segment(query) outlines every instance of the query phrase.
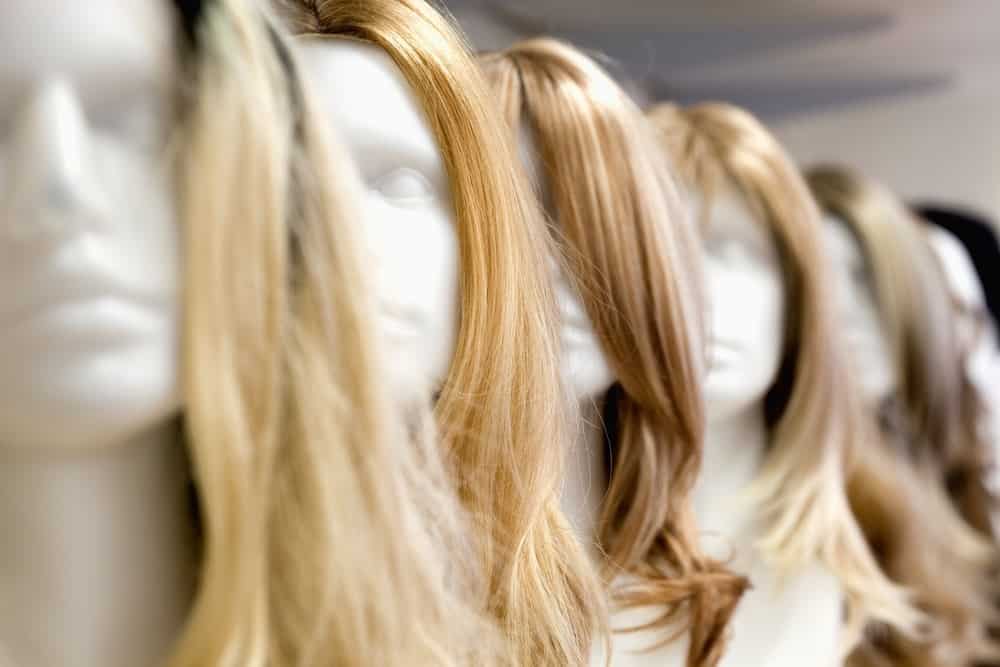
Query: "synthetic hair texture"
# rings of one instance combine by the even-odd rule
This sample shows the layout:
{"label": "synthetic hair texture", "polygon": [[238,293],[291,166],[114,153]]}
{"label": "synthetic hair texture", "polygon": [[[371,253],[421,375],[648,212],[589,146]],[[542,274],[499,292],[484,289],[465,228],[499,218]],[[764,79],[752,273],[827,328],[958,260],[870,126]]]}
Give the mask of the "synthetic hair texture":
{"label": "synthetic hair texture", "polygon": [[359,39],[380,47],[391,57],[409,83],[438,142],[449,177],[460,252],[460,321],[456,351],[434,408],[441,443],[465,505],[477,526],[475,533],[481,571],[488,587],[490,609],[511,647],[516,664],[554,666],[586,665],[595,631],[603,631],[604,618],[600,582],[559,507],[562,462],[569,444],[558,358],[557,315],[547,271],[547,240],[543,218],[473,55],[454,25],[423,0],[286,0],[278,6],[296,34]]}
{"label": "synthetic hair texture", "polygon": [[864,638],[847,659],[847,667],[962,667],[1000,659],[997,642],[990,637],[989,626],[995,624],[998,617],[991,600],[997,589],[987,584],[990,576],[990,553],[987,545],[959,521],[947,498],[924,479],[916,468],[902,461],[890,443],[873,439],[872,444],[858,450],[859,464],[848,485],[848,495],[852,509],[881,567],[893,581],[907,586],[913,591],[915,602],[928,618],[930,632],[922,638],[907,637],[882,623],[871,623],[865,630]]}
{"label": "synthetic hair texture", "polygon": [[[395,428],[388,405],[376,386],[378,374],[364,280],[351,232],[354,193],[344,160],[330,156],[324,134],[311,113],[308,92],[300,86],[287,48],[250,0],[216,0],[205,6],[187,63],[191,85],[181,92],[175,160],[185,264],[182,364],[186,427],[203,532],[201,571],[193,609],[168,664],[174,667],[265,667],[350,665],[458,665],[476,640],[489,652],[491,633],[481,630],[451,585],[460,568],[441,571],[442,552],[454,541],[448,486],[440,466],[438,476]],[[429,524],[429,503],[441,521]]]}
{"label": "synthetic hair texture", "polygon": [[963,517],[977,530],[995,542],[990,518],[997,506],[987,480],[994,464],[993,447],[983,432],[979,413],[984,401],[964,371],[963,354],[953,324],[952,305],[942,267],[926,239],[923,227],[887,189],[844,166],[818,166],[807,171],[807,179],[817,200],[823,208],[844,222],[862,246],[873,280],[876,300],[894,355],[898,386],[895,399],[887,408],[896,410],[897,423],[910,458],[919,466],[934,473],[938,483],[948,490]]}
{"label": "synthetic hair texture", "polygon": [[765,398],[765,414],[770,431],[770,447],[751,489],[764,524],[759,548],[780,571],[790,572],[818,559],[839,579],[848,600],[843,650],[850,651],[869,622],[880,621],[917,635],[924,617],[912,606],[908,592],[891,582],[879,568],[848,505],[845,486],[854,465],[854,452],[866,443],[863,412],[849,386],[843,352],[836,341],[826,262],[822,251],[820,214],[801,175],[774,137],[748,112],[727,104],[711,103],[682,108],[667,104],[655,107],[646,114],[660,131],[663,146],[672,155],[686,185],[710,202],[726,188],[736,187],[757,219],[771,230],[781,251],[789,306],[784,345],[784,357],[776,381]]}
{"label": "synthetic hair texture", "polygon": [[701,282],[697,241],[676,190],[668,164],[640,110],[594,61],[567,44],[545,38],[524,41],[480,59],[515,138],[526,123],[540,156],[542,189],[569,270],[618,382],[606,399],[618,427],[611,437],[610,483],[599,520],[598,539],[607,556],[606,573],[609,583],[619,573],[629,573],[630,584],[615,592],[625,606],[664,605],[662,616],[643,628],[665,630],[661,645],[689,632],[688,666],[716,665],[724,651],[727,624],[747,583],[701,552],[690,496],[700,468],[704,431],[702,380]]}

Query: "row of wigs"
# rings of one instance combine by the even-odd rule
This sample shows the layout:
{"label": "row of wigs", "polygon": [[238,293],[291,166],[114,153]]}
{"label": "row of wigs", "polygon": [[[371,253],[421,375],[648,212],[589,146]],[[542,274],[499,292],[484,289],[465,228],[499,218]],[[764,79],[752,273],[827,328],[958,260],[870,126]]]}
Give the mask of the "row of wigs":
{"label": "row of wigs", "polygon": [[[732,179],[780,240],[794,304],[780,378],[767,399],[771,447],[755,488],[769,528],[761,546],[787,572],[817,558],[838,575],[848,595],[850,636],[877,625],[912,643],[938,641],[920,626],[940,610],[918,598],[919,613],[901,586],[920,587],[876,562],[882,537],[863,534],[846,489],[876,468],[864,462],[868,433],[852,400],[834,338],[817,244],[818,208],[777,143],[749,115],[729,107],[663,108],[650,114],[662,143],[613,81],[581,53],[552,41],[531,42],[483,59],[488,79],[453,24],[423,0],[276,0],[276,9],[292,32],[363,40],[384,49],[407,79],[438,141],[450,179],[460,252],[460,326],[454,360],[433,405],[397,410],[379,390],[370,308],[351,226],[356,184],[318,120],[288,45],[252,0],[177,1],[178,8],[201,6],[182,46],[191,84],[180,92],[176,160],[186,271],[183,353],[186,428],[203,528],[201,573],[195,604],[170,666],[446,665],[582,666],[607,630],[606,590],[618,573],[630,574],[628,587],[612,591],[625,605],[663,605],[663,642],[688,637],[687,667],[713,667],[724,653],[727,624],[747,582],[701,552],[689,498],[700,464],[705,415],[699,389],[703,368],[693,224],[685,217],[672,167],[687,188]],[[603,574],[593,567],[558,506],[562,470],[572,436],[558,361],[557,316],[546,263],[554,248],[575,278],[618,381],[607,398],[612,479],[599,534],[608,559]],[[517,156],[512,127],[495,110],[496,84],[510,124],[528,118],[544,154],[546,187],[559,211],[553,236]],[[575,151],[586,174],[571,181],[557,169],[561,151]],[[872,500],[877,510],[899,518],[912,508],[891,506],[881,494]],[[570,97],[559,109],[527,98]],[[607,226],[628,220],[628,236]]]}
{"label": "row of wigs", "polygon": [[[982,403],[962,371],[964,363],[954,343],[944,277],[921,231],[888,192],[844,168],[819,167],[801,176],[772,135],[746,112],[725,104],[704,104],[682,109],[669,104],[653,108],[647,115],[658,127],[683,181],[710,200],[720,188],[735,187],[761,222],[768,224],[781,252],[791,304],[785,348],[800,359],[788,358],[765,406],[774,440],[757,484],[758,498],[785,512],[796,511],[788,499],[810,497],[808,468],[779,473],[783,440],[806,455],[816,436],[794,435],[795,411],[804,409],[811,393],[829,403],[830,429],[819,443],[831,442],[843,472],[838,490],[827,475],[829,496],[846,496],[849,510],[841,537],[857,547],[857,527],[883,575],[906,591],[921,617],[903,613],[902,606],[865,609],[864,605],[878,599],[869,583],[849,574],[872,571],[869,555],[851,564],[847,549],[836,547],[836,531],[826,535],[818,553],[841,578],[848,594],[848,665],[854,667],[991,665],[997,658],[995,601],[996,545],[988,521],[994,505],[986,483],[991,457],[989,445],[979,435],[979,416],[970,409]],[[852,397],[858,394],[827,322],[831,313],[818,313],[833,301],[824,289],[829,268],[818,251],[821,228],[817,209],[845,218],[874,268],[878,304],[890,331],[902,390],[877,414],[865,414]],[[762,542],[781,563],[781,552],[804,554],[773,538]],[[794,367],[810,360],[821,367],[810,373]],[[821,423],[799,411],[800,424]],[[791,538],[803,540],[806,518]],[[943,379],[941,387],[929,388],[930,377]],[[892,602],[891,589],[884,587],[883,602]]]}
{"label": "row of wigs", "polygon": [[[871,455],[892,457],[893,468],[873,466],[864,490],[857,484],[858,516],[869,522],[869,538],[877,542],[885,570],[917,592],[920,605],[939,621],[939,636],[931,650],[888,631],[876,632],[852,660],[852,665],[943,665],[996,664],[1000,661],[996,640],[998,585],[996,581],[1000,553],[991,518],[998,508],[987,481],[995,464],[987,427],[984,398],[965,371],[967,353],[957,338],[944,269],[928,241],[926,229],[887,188],[850,168],[831,164],[810,168],[805,175],[816,200],[826,212],[845,224],[862,248],[874,288],[875,298],[888,338],[898,385],[877,409],[882,451]],[[913,502],[921,516],[910,525],[888,524],[869,504],[874,491],[887,496],[893,484],[910,484],[919,496]]]}
{"label": "row of wigs", "polygon": [[[779,247],[792,304],[784,348],[799,359],[787,357],[765,405],[773,440],[755,489],[764,509],[773,508],[777,526],[783,513],[797,512],[793,499],[816,498],[801,508],[795,531],[780,539],[775,531],[761,542],[779,564],[787,554],[807,555],[810,518],[829,528],[836,516],[815,513],[821,506],[849,507],[838,531],[830,531],[811,548],[844,583],[848,594],[846,664],[852,667],[922,666],[951,667],[996,663],[997,544],[989,521],[995,505],[986,482],[992,465],[991,447],[982,434],[981,398],[964,373],[963,351],[956,346],[944,275],[921,229],[889,192],[845,167],[818,167],[800,175],[774,137],[746,112],[725,104],[704,104],[682,109],[672,105],[655,106],[647,115],[658,128],[683,180],[708,200],[722,188],[735,187],[759,220],[768,225]],[[901,389],[875,414],[866,414],[852,397],[858,395],[829,324],[827,267],[820,251],[820,210],[845,220],[860,243],[873,272],[880,313],[889,333]],[[795,469],[791,451],[781,454],[783,443],[807,457],[818,437],[797,430],[791,425],[822,424],[817,413],[805,412],[810,393],[830,406],[818,441],[840,460],[841,477],[807,474],[817,461]],[[884,578],[908,592],[908,599],[921,616],[908,613]],[[873,575],[872,556],[882,574],[865,582],[858,574]],[[826,479],[826,489],[808,486]],[[859,528],[868,554],[857,542]],[[880,579],[882,597],[871,586]],[[797,366],[812,362],[813,372]]]}

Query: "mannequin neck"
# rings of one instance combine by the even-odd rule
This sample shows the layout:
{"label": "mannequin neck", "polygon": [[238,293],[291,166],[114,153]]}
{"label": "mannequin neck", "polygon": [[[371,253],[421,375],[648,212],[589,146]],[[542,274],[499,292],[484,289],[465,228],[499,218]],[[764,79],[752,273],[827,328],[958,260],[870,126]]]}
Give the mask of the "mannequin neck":
{"label": "mannequin neck", "polygon": [[758,473],[766,451],[769,436],[762,405],[758,402],[743,411],[717,418],[708,418],[701,472],[693,494],[695,511],[699,524],[706,533],[729,539],[735,538],[748,529],[752,518],[746,509],[749,505],[742,496]]}
{"label": "mannequin neck", "polygon": [[581,542],[586,545],[592,556],[596,558],[600,552],[597,532],[602,506],[608,486],[608,473],[605,460],[605,431],[602,415],[603,397],[585,399],[580,403],[576,431],[572,449],[568,456],[565,479],[561,499],[561,506]]}
{"label": "mannequin neck", "polygon": [[176,423],[169,423],[110,449],[82,452],[41,452],[0,447],[0,533],[18,538],[0,543],[0,644],[13,664],[121,667],[161,663],[180,630],[192,597],[196,567],[196,550],[189,502],[187,461]]}

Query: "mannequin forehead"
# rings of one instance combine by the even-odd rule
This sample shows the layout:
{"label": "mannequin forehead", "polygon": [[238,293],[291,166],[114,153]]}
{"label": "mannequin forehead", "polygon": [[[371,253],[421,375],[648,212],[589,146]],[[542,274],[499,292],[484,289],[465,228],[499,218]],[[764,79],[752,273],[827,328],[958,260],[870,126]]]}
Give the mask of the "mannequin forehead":
{"label": "mannequin forehead", "polygon": [[304,37],[298,43],[303,63],[317,85],[316,89],[327,117],[333,121],[341,136],[352,148],[356,156],[384,152],[390,149],[410,159],[417,159],[429,170],[443,170],[443,164],[436,139],[413,91],[399,68],[379,46],[348,38]]}
{"label": "mannequin forehead", "polygon": [[120,94],[128,94],[130,86],[159,85],[172,81],[177,62],[174,38],[176,19],[171,0],[88,0],[84,2],[66,2],[62,0],[4,0],[0,5],[0,44],[15,57],[0,59],[0,104],[17,97],[23,88],[42,78],[66,78],[80,93],[98,100]]}

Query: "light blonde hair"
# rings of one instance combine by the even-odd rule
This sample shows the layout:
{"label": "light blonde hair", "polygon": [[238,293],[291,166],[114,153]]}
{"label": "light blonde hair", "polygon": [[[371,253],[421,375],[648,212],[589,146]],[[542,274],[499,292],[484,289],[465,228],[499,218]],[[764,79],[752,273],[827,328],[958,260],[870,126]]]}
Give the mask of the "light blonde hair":
{"label": "light blonde hair", "polygon": [[607,554],[608,578],[622,571],[638,580],[617,592],[625,606],[663,605],[667,607],[650,627],[668,631],[661,644],[689,632],[687,665],[715,665],[723,654],[727,625],[746,583],[702,553],[689,496],[700,469],[704,430],[702,379],[701,285],[696,240],[678,196],[669,167],[640,110],[597,64],[567,44],[544,38],[520,42],[502,51],[480,57],[515,138],[523,122],[531,129],[542,166],[541,180],[570,271],[617,380],[606,399],[605,413],[617,427],[609,434],[611,451],[610,485],[599,520],[599,540]]}
{"label": "light blonde hair", "polygon": [[[887,477],[910,478],[921,516],[917,519],[920,540],[884,524],[867,531],[870,541],[882,545],[883,552],[906,554],[908,568],[886,566],[892,578],[914,589],[921,604],[940,629],[931,642],[912,642],[888,632],[861,647],[857,653],[868,661],[874,653],[908,656],[903,664],[964,665],[975,659],[998,659],[997,644],[988,638],[988,627],[998,624],[994,607],[998,587],[989,583],[998,563],[997,550],[986,537],[991,536],[988,519],[990,493],[985,480],[990,454],[987,443],[975,441],[974,419],[968,426],[957,423],[964,415],[960,401],[967,398],[961,355],[949,323],[949,303],[943,274],[920,226],[888,190],[847,168],[826,166],[808,170],[807,179],[818,202],[859,240],[871,273],[878,307],[892,347],[900,394],[889,398],[881,410],[883,436],[893,446],[894,469],[885,473],[863,493],[891,506],[897,494]],[[959,512],[977,509],[986,514],[985,527],[974,526],[983,516],[977,512],[964,516]],[[873,502],[856,512],[864,525]],[[915,568],[913,551],[920,554],[926,567]],[[908,512],[900,509],[895,522],[900,523]],[[948,491],[959,494],[954,505]],[[959,481],[957,488],[948,488],[951,480]],[[919,662],[936,654],[935,662]],[[971,508],[960,501],[971,500]]]}
{"label": "light blonde hair", "polygon": [[[192,82],[181,94],[176,175],[185,264],[182,364],[186,431],[203,529],[201,570],[194,607],[168,664],[174,667],[354,665],[449,665],[475,650],[472,639],[491,644],[490,633],[468,638],[469,618],[461,594],[451,590],[440,560],[438,537],[451,538],[448,485],[405,441],[377,385],[378,373],[364,279],[350,230],[355,195],[341,157],[332,157],[286,46],[249,0],[215,0],[205,5],[187,61]],[[430,525],[424,503],[431,502],[444,521]]]}
{"label": "light blonde hair", "polygon": [[390,56],[409,83],[435,135],[450,180],[460,253],[460,320],[456,352],[434,408],[442,446],[448,457],[463,501],[478,526],[476,535],[482,573],[488,585],[490,607],[512,649],[518,665],[583,665],[588,661],[593,633],[604,624],[599,581],[558,506],[562,461],[569,441],[563,411],[554,298],[547,277],[547,241],[542,218],[482,76],[469,49],[453,24],[423,0],[307,0],[279,3],[295,33],[352,38],[375,44]]}
{"label": "light blonde hair", "polygon": [[687,185],[710,201],[725,188],[735,186],[757,219],[771,230],[782,256],[788,305],[783,358],[778,377],[765,398],[765,416],[771,432],[770,447],[751,489],[766,525],[759,546],[775,566],[786,573],[819,559],[839,579],[847,598],[847,622],[844,635],[845,652],[857,642],[861,629],[874,619],[916,634],[924,617],[912,607],[908,593],[889,580],[879,568],[851,512],[845,492],[846,475],[853,464],[853,451],[866,445],[863,413],[848,385],[842,351],[836,342],[826,266],[821,246],[821,216],[800,174],[774,137],[749,113],[731,105],[714,103],[681,108],[671,105],[658,105],[647,114],[660,131],[664,147],[673,155]]}

